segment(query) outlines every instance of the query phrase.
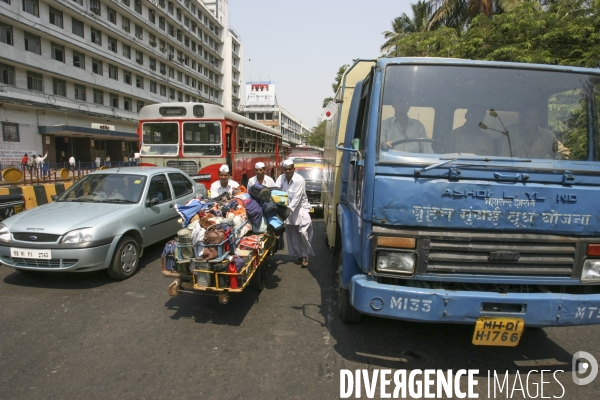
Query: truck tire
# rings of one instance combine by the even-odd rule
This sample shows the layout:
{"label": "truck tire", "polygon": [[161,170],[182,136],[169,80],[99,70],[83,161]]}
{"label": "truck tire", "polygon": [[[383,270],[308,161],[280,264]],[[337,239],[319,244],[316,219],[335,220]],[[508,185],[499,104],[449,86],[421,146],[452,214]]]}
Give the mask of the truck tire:
{"label": "truck tire", "polygon": [[349,297],[349,290],[343,288],[341,284],[342,280],[341,276],[342,258],[341,252],[338,257],[339,261],[338,268],[338,281],[337,285],[338,293],[338,300],[337,304],[339,316],[343,322],[351,323],[360,321],[362,314],[359,312],[351,305]]}
{"label": "truck tire", "polygon": [[120,241],[114,254],[112,262],[107,271],[111,278],[119,280],[124,280],[134,275],[139,266],[139,246],[136,240],[128,236],[124,236]]}

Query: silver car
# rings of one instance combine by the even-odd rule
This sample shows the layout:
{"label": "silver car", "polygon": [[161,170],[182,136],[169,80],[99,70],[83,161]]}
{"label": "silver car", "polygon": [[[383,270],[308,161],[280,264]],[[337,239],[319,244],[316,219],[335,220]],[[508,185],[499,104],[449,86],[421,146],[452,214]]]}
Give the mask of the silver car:
{"label": "silver car", "polygon": [[135,274],[144,247],[174,236],[181,226],[177,221],[179,217],[175,209],[175,204],[184,204],[198,195],[206,196],[205,187],[194,182],[183,171],[173,168],[149,167],[132,167],[97,171],[83,178],[49,204],[14,215],[0,223],[0,262],[21,271],[59,271],[80,272],[107,269],[110,276],[116,279],[125,279]]}

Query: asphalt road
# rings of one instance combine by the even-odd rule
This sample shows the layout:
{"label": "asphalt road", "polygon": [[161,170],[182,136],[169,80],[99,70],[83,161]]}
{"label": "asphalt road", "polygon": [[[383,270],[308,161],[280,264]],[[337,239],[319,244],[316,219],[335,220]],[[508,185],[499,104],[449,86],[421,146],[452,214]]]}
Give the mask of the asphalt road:
{"label": "asphalt road", "polygon": [[[504,375],[508,369],[512,398],[530,398],[540,389],[540,372],[534,372],[526,382],[527,371],[545,369],[544,397],[570,399],[596,399],[600,392],[600,377],[587,386],[575,386],[571,377],[571,357],[577,351],[587,351],[600,360],[599,326],[526,330],[517,348],[474,347],[471,343],[473,326],[408,323],[365,316],[360,324],[343,324],[337,316],[332,254],[325,246],[323,221],[315,221],[313,243],[317,256],[312,259],[308,270],[300,268],[283,251],[269,258],[268,283],[262,293],[250,288],[232,297],[228,305],[220,305],[215,297],[183,294],[175,298],[169,297],[166,289],[170,281],[160,274],[160,244],[146,249],[138,274],[123,282],[112,281],[102,272],[79,274],[22,274],[0,265],[0,399],[225,399],[340,398],[340,370],[366,369],[371,377],[374,370],[480,369],[475,392],[482,398],[488,398],[488,370]],[[507,398],[506,389],[495,398]],[[466,379],[462,379],[461,388],[466,391]],[[380,398],[379,386],[374,397]],[[364,386],[360,394],[366,398]]]}

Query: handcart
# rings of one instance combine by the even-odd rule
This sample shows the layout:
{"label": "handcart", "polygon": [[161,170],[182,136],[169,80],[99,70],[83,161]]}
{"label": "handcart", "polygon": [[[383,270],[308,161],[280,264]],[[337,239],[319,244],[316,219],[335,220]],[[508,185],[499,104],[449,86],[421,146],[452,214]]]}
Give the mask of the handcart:
{"label": "handcart", "polygon": [[[269,229],[264,233],[257,235],[258,240],[254,249],[239,250],[237,247],[243,238],[236,241],[236,248],[227,250],[227,240],[217,244],[205,245],[216,247],[218,252],[218,257],[210,260],[192,257],[177,260],[177,271],[168,271],[163,268],[163,277],[176,279],[169,285],[168,290],[170,296],[177,296],[181,293],[207,294],[217,296],[220,304],[227,304],[230,294],[241,292],[253,282],[253,286],[258,290],[263,290],[267,276],[267,268],[264,262],[267,256],[274,253],[277,240],[277,236],[273,230]],[[229,267],[231,263],[230,256],[237,252],[247,253],[244,265],[231,272]]]}

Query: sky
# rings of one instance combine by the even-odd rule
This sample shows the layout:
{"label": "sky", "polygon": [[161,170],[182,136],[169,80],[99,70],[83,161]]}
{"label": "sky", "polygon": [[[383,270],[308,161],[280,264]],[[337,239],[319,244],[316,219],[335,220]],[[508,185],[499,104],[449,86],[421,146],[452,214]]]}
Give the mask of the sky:
{"label": "sky", "polygon": [[269,80],[275,82],[277,102],[310,128],[317,126],[321,115],[323,98],[333,97],[332,83],[340,66],[351,63],[355,58],[372,59],[380,56],[380,47],[385,42],[382,32],[392,30],[392,20],[403,13],[412,17],[409,0],[309,0],[229,0],[229,24],[241,37],[243,48],[243,66],[242,87],[247,81]]}

